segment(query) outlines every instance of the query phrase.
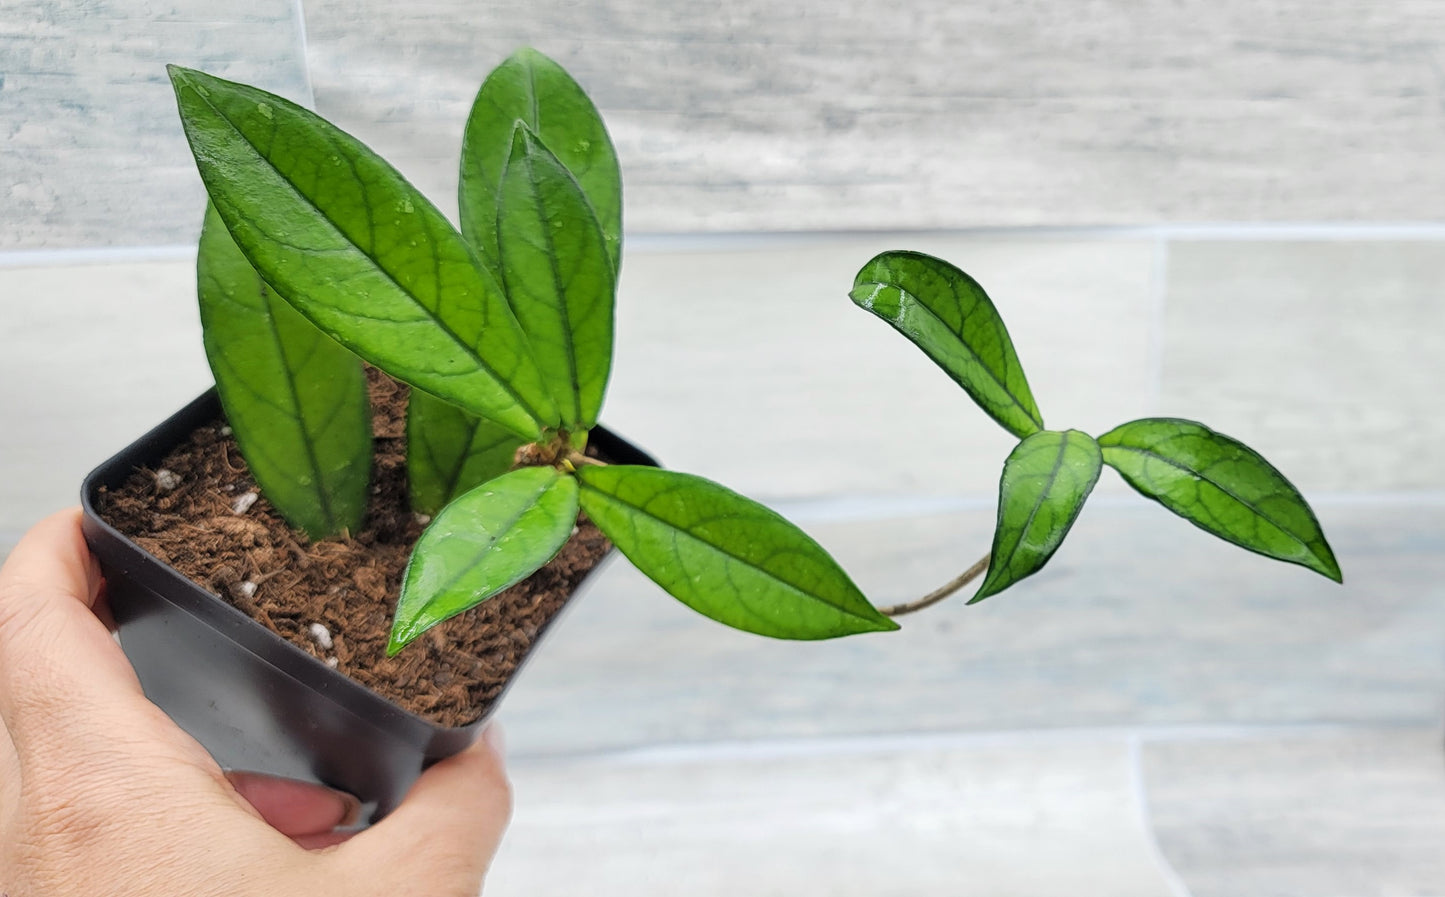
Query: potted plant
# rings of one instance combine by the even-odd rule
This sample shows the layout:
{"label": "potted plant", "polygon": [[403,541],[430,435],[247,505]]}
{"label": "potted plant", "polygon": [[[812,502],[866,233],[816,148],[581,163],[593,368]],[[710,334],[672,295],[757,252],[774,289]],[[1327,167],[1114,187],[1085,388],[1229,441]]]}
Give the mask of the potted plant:
{"label": "potted plant", "polygon": [[[769,637],[812,640],[898,628],[892,617],[935,602],[987,569],[978,601],[1041,569],[1067,532],[1104,465],[1116,467],[1135,488],[1220,537],[1340,578],[1322,532],[1301,495],[1255,452],[1196,423],[1138,420],[1101,437],[1046,431],[1000,317],[981,287],[949,263],[912,253],[885,253],[864,266],[852,298],[906,334],[1022,442],[1004,464],[997,531],[989,558],[922,601],[877,610],[817,542],[767,508],[704,478],[666,470],[598,425],[612,354],[612,311],[621,256],[621,188],[615,151],[593,103],[559,65],[523,49],[487,76],[469,115],[462,151],[459,231],[378,155],[318,116],[268,92],[173,66],[170,71],[184,127],[210,200],[198,255],[198,287],[206,348],[218,386],[95,472],[85,484],[86,532],[105,571],[122,641],[150,695],[226,764],[318,780],[354,793],[385,814],[425,765],[470,743],[543,630],[610,543],[673,596],[721,623]],[[410,711],[340,674],[363,665],[425,694]],[[364,638],[314,617],[355,606],[379,634]]]}

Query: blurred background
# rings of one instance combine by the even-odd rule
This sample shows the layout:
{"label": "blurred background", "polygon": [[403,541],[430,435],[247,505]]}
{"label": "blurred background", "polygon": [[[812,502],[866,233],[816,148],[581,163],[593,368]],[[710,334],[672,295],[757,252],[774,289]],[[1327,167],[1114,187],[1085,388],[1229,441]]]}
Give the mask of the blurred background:
{"label": "blurred background", "polygon": [[533,45],[565,65],[601,107],[622,158],[627,225],[614,374],[604,421],[672,466],[714,478],[787,512],[831,549],[878,605],[920,596],[988,550],[999,468],[1013,441],[901,337],[848,302],[854,272],[878,250],[907,247],[943,256],[979,278],[1002,311],[1050,427],[1100,432],[1141,415],[1198,418],[1262,451],[1311,499],[1345,571],[1345,586],[1227,547],[1134,495],[1109,471],[1062,549],[1043,574],[975,608],[958,599],[906,619],[900,633],[819,644],[779,644],[709,624],[615,561],[562,622],[504,706],[518,799],[515,822],[488,894],[1445,895],[1445,450],[1445,5],[1431,0],[1059,0],[676,4],[646,0],[494,2],[0,0],[0,555],[42,515],[74,502],[84,473],[209,385],[194,303],[194,247],[204,203],[162,66],[171,61],[264,87],[312,107],[372,145],[453,215],[461,127],[480,79],[518,45]]}

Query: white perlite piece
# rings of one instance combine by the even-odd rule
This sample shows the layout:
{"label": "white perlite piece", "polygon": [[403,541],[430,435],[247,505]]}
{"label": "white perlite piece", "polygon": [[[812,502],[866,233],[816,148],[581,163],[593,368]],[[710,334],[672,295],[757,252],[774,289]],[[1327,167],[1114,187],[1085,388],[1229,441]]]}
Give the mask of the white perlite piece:
{"label": "white perlite piece", "polygon": [[339,662],[337,657],[332,656],[327,658],[325,662],[328,667],[334,669],[338,667]]}
{"label": "white perlite piece", "polygon": [[248,491],[237,498],[233,504],[233,513],[237,515],[241,515],[246,513],[258,499],[258,494],[253,491]]}
{"label": "white perlite piece", "polygon": [[415,519],[417,523],[424,526],[430,523],[432,519],[431,515],[418,512],[414,514]]}
{"label": "white perlite piece", "polygon": [[222,436],[228,436],[232,435],[233,431],[230,426],[224,426],[220,428],[219,433]]}
{"label": "white perlite piece", "polygon": [[258,587],[256,583],[251,581],[244,581],[239,585],[238,590],[244,597],[249,598],[254,597]]}
{"label": "white perlite piece", "polygon": [[173,490],[179,486],[181,482],[181,477],[177,474],[167,469],[161,469],[155,472],[155,481],[158,488],[163,491],[169,491]]}
{"label": "white perlite piece", "polygon": [[309,624],[308,632],[321,648],[328,650],[333,647],[333,638],[327,627],[320,622]]}

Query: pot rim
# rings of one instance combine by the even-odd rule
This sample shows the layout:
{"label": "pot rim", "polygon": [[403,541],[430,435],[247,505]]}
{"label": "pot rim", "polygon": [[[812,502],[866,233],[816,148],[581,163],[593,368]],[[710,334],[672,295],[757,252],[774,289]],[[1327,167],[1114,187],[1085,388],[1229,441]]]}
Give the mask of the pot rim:
{"label": "pot rim", "polygon": [[[571,603],[571,599],[545,624],[533,646],[482,715],[472,722],[457,726],[445,726],[404,708],[296,646],[226,600],[189,579],[106,521],[98,512],[98,498],[102,488],[115,488],[137,469],[154,466],[178,444],[172,435],[178,427],[187,433],[224,415],[214,386],[93,469],[82,482],[81,499],[91,551],[97,554],[127,552],[139,559],[141,565],[123,564],[122,573],[141,582],[172,606],[200,620],[223,637],[292,680],[354,714],[407,741],[425,743],[472,735],[485,725],[534,652],[535,646]],[[602,443],[618,446],[635,461],[657,465],[655,460],[600,425],[592,431]],[[615,553],[610,549],[573,592],[574,596]]]}

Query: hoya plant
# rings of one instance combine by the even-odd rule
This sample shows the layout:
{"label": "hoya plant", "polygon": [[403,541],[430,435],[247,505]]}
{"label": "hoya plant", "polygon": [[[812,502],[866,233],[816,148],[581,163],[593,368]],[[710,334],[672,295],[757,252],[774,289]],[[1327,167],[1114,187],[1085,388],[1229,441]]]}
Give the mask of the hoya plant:
{"label": "hoya plant", "polygon": [[997,520],[990,553],[954,581],[919,601],[884,609],[891,616],[925,607],[955,591],[987,570],[986,578],[969,603],[978,602],[1039,571],[1059,548],[1106,465],[1115,469],[1138,492],[1208,532],[1253,552],[1309,568],[1339,583],[1342,573],[1311,508],[1295,487],[1263,457],[1239,441],[1194,421],[1171,418],[1146,418],[1125,423],[1096,438],[1077,430],[1047,430],[1003,321],[987,293],[973,278],[946,261],[916,252],[898,251],[882,253],[861,268],[850,295],[856,304],[891,324],[948,374],[996,422],[1020,440],[1004,463],[999,492]]}
{"label": "hoya plant", "polygon": [[415,511],[433,516],[406,569],[387,651],[394,654],[430,627],[478,604],[535,572],[567,543],[581,510],[644,573],[685,604],[728,625],[767,636],[811,640],[895,628],[816,542],[770,509],[701,477],[646,466],[606,465],[584,454],[590,431],[597,425],[612,364],[614,307],[622,236],[620,171],[613,145],[593,103],[563,68],[535,51],[520,50],[492,72],[481,87],[467,121],[461,156],[459,230],[389,164],[357,140],[315,114],[265,91],[173,65],[169,69],[185,131],[210,199],[197,262],[205,346],[229,423],[261,490],[288,521],[315,539],[358,530],[365,512],[372,448],[363,360],[412,388],[406,427],[410,499]]}
{"label": "hoya plant", "polygon": [[393,655],[432,626],[473,607],[535,572],[565,545],[583,511],[639,570],[694,610],[739,629],[777,638],[818,639],[898,628],[890,617],[937,601],[987,569],[978,601],[1039,570],[1061,543],[1105,463],[1115,467],[1138,489],[1196,524],[1248,548],[1340,578],[1338,568],[1306,501],[1265,459],[1233,440],[1185,420],[1137,420],[1100,437],[1046,430],[1003,324],[985,292],[964,273],[940,260],[905,252],[883,254],[860,272],[852,298],[910,337],[1021,443],[1005,463],[992,555],[924,600],[879,611],[817,542],[768,508],[702,477],[652,467],[603,463],[584,452],[603,405],[612,360],[614,308],[622,243],[621,182],[616,152],[595,106],[562,67],[533,50],[521,50],[497,67],[482,84],[466,124],[461,155],[458,228],[381,157],[323,118],[271,93],[172,65],[170,72],[186,134],[211,201],[200,240],[198,283],[206,350],[229,423],[260,488],[288,521],[314,539],[357,531],[365,511],[372,453],[364,361],[412,388],[406,427],[410,500],[415,511],[431,516],[405,572],[388,648]]}

